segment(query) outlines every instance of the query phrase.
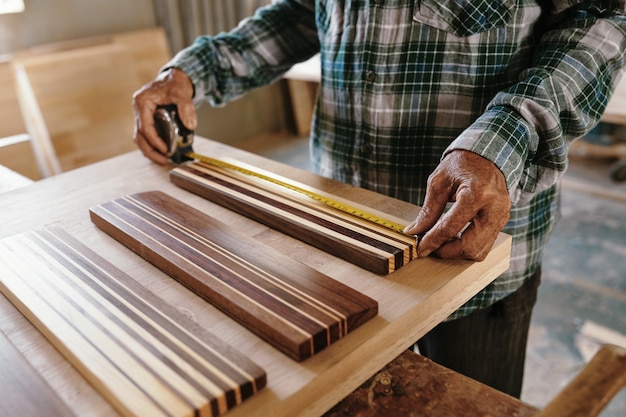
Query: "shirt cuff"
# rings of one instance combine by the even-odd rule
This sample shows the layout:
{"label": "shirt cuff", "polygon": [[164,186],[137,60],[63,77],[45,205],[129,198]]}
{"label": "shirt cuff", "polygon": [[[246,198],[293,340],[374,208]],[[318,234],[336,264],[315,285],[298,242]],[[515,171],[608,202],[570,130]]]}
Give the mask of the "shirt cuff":
{"label": "shirt cuff", "polygon": [[505,177],[507,188],[513,200],[518,199],[517,195],[520,187],[526,192],[534,192],[537,183],[528,177],[525,184],[521,184],[524,168],[529,152],[529,146],[531,138],[531,130],[520,115],[512,110],[505,107],[492,107],[480,117],[468,128],[459,135],[444,152],[444,156],[454,150],[467,150],[480,155],[493,162],[501,171]]}

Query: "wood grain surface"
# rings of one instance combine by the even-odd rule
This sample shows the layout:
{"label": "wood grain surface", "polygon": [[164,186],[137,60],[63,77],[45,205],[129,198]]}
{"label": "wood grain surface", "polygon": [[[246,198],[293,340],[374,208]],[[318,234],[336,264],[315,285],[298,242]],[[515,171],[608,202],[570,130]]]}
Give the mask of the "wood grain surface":
{"label": "wood grain surface", "polygon": [[[170,178],[174,184],[282,232],[366,269],[379,274],[388,274],[406,264],[416,256],[416,239],[346,213],[314,200],[307,196],[266,181],[231,170],[214,166],[200,162],[194,162],[175,168],[171,171]],[[280,176],[281,181],[318,193],[320,192]],[[333,200],[342,201],[341,197],[327,196]],[[234,161],[235,165],[242,166],[242,162]],[[253,167],[249,169],[259,172],[258,168]],[[385,219],[390,215],[383,214]]]}
{"label": "wood grain surface", "polygon": [[287,355],[298,361],[308,358],[335,342],[377,314],[378,306],[376,301],[235,231],[231,228],[192,207],[161,192],[155,191],[128,196],[96,206],[90,210],[92,220],[97,226],[217,307]]}
{"label": "wood grain surface", "polygon": [[13,236],[0,241],[0,265],[3,272],[0,278],[0,290],[51,342],[123,416],[214,416],[223,414],[254,394],[266,384],[266,373],[245,357],[206,332],[196,329],[191,333],[176,320],[180,314],[136,283],[128,276],[60,229],[47,229]]}
{"label": "wood grain surface", "polygon": [[71,417],[75,414],[65,405],[43,379],[6,337],[3,332],[0,332],[0,386],[1,390],[0,411],[0,416],[22,416]]}
{"label": "wood grain surface", "polygon": [[[511,396],[442,366],[407,349],[399,356],[365,382],[361,386],[326,413],[322,417],[398,417],[402,416],[439,417],[535,417],[539,410]],[[561,413],[559,417],[570,416]]]}

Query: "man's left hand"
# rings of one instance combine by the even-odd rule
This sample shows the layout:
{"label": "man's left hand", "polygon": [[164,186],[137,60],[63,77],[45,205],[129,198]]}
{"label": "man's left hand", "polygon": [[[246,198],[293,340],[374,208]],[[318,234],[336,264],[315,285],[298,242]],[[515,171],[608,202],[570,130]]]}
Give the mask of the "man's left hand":
{"label": "man's left hand", "polygon": [[[461,258],[479,261],[484,260],[491,249],[498,235],[509,219],[511,204],[504,176],[497,166],[487,159],[470,151],[454,150],[447,155],[429,178],[424,204],[416,219],[404,231],[409,234],[423,235],[418,246],[418,256],[425,257],[432,253],[442,258]],[[449,202],[453,203],[450,209],[444,213],[446,206]]]}

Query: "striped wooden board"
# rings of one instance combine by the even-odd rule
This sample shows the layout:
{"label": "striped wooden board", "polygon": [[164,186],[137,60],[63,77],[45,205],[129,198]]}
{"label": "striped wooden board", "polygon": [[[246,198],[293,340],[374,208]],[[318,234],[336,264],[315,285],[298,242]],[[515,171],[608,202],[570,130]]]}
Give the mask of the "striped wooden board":
{"label": "striped wooden board", "polygon": [[50,387],[8,339],[4,333],[0,332],[0,416],[35,416],[58,417],[69,417],[75,416]]}
{"label": "striped wooden board", "polygon": [[[340,211],[301,194],[263,180],[231,170],[217,167],[201,162],[193,162],[174,168],[170,173],[170,179],[174,184],[309,244],[378,274],[388,274],[404,265],[416,256],[416,239]],[[320,192],[280,176],[282,181],[320,193]],[[236,165],[243,166],[238,162],[232,162]],[[259,168],[249,167],[258,172]],[[275,174],[266,175],[276,178]]]}
{"label": "striped wooden board", "polygon": [[132,195],[102,204],[91,209],[91,218],[96,225],[242,324],[291,358],[300,361],[309,357],[328,346],[377,314],[378,306],[376,301],[345,285],[270,248],[199,211],[161,192],[148,192]]}
{"label": "striped wooden board", "polygon": [[194,330],[193,334],[186,330],[187,319],[91,250],[61,230],[49,229],[13,236],[0,241],[0,290],[51,342],[120,413],[126,416],[212,416],[221,415],[255,393],[266,384],[266,373],[245,357],[203,330]]}

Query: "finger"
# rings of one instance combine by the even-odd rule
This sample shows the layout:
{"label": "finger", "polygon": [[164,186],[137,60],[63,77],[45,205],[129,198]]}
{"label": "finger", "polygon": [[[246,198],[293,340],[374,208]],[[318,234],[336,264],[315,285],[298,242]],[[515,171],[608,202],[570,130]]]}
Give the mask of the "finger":
{"label": "finger", "polygon": [[470,221],[476,216],[477,212],[473,204],[464,201],[463,195],[468,193],[461,190],[457,194],[457,200],[452,206],[449,211],[439,218],[439,221],[423,236],[418,245],[417,252],[419,257],[424,257],[429,255],[447,242],[457,238],[460,233],[464,231]]}
{"label": "finger", "polygon": [[415,220],[404,229],[404,233],[414,235],[421,235],[433,227],[444,211],[449,200],[449,196],[451,193],[447,190],[443,190],[441,186],[438,183],[439,180],[434,177],[432,177],[427,188],[427,190],[424,202]]}
{"label": "finger", "polygon": [[168,162],[168,158],[162,153],[158,150],[151,146],[151,145],[142,134],[138,134],[135,139],[137,145],[142,154],[152,161],[160,165],[166,165]]}
{"label": "finger", "polygon": [[485,259],[492,247],[496,237],[488,233],[474,222],[473,222],[456,238],[448,241],[443,244],[437,249],[433,253],[437,256],[444,259],[466,259],[476,261],[481,261]]}
{"label": "finger", "polygon": [[193,131],[197,128],[197,115],[195,107],[192,101],[187,100],[177,104],[178,111],[180,120],[186,128]]}
{"label": "finger", "polygon": [[509,216],[506,206],[499,209],[497,207],[490,210],[483,210],[479,211],[469,224],[467,228],[462,231],[457,238],[446,242],[433,252],[436,255],[443,258],[463,258],[478,261],[484,260],[489,253],[500,232],[508,220]]}
{"label": "finger", "polygon": [[158,94],[151,93],[149,86],[152,84],[148,84],[133,95],[132,103],[135,120],[135,140],[139,146],[140,140],[145,140],[152,148],[156,149],[162,153],[166,153],[168,149],[167,145],[159,136],[154,123],[154,114],[159,103],[159,98]]}
{"label": "finger", "polygon": [[140,131],[149,145],[162,154],[166,154],[168,150],[168,146],[163,139],[159,136],[154,123],[154,114],[156,110],[156,104],[144,105],[139,112],[140,126]]}

